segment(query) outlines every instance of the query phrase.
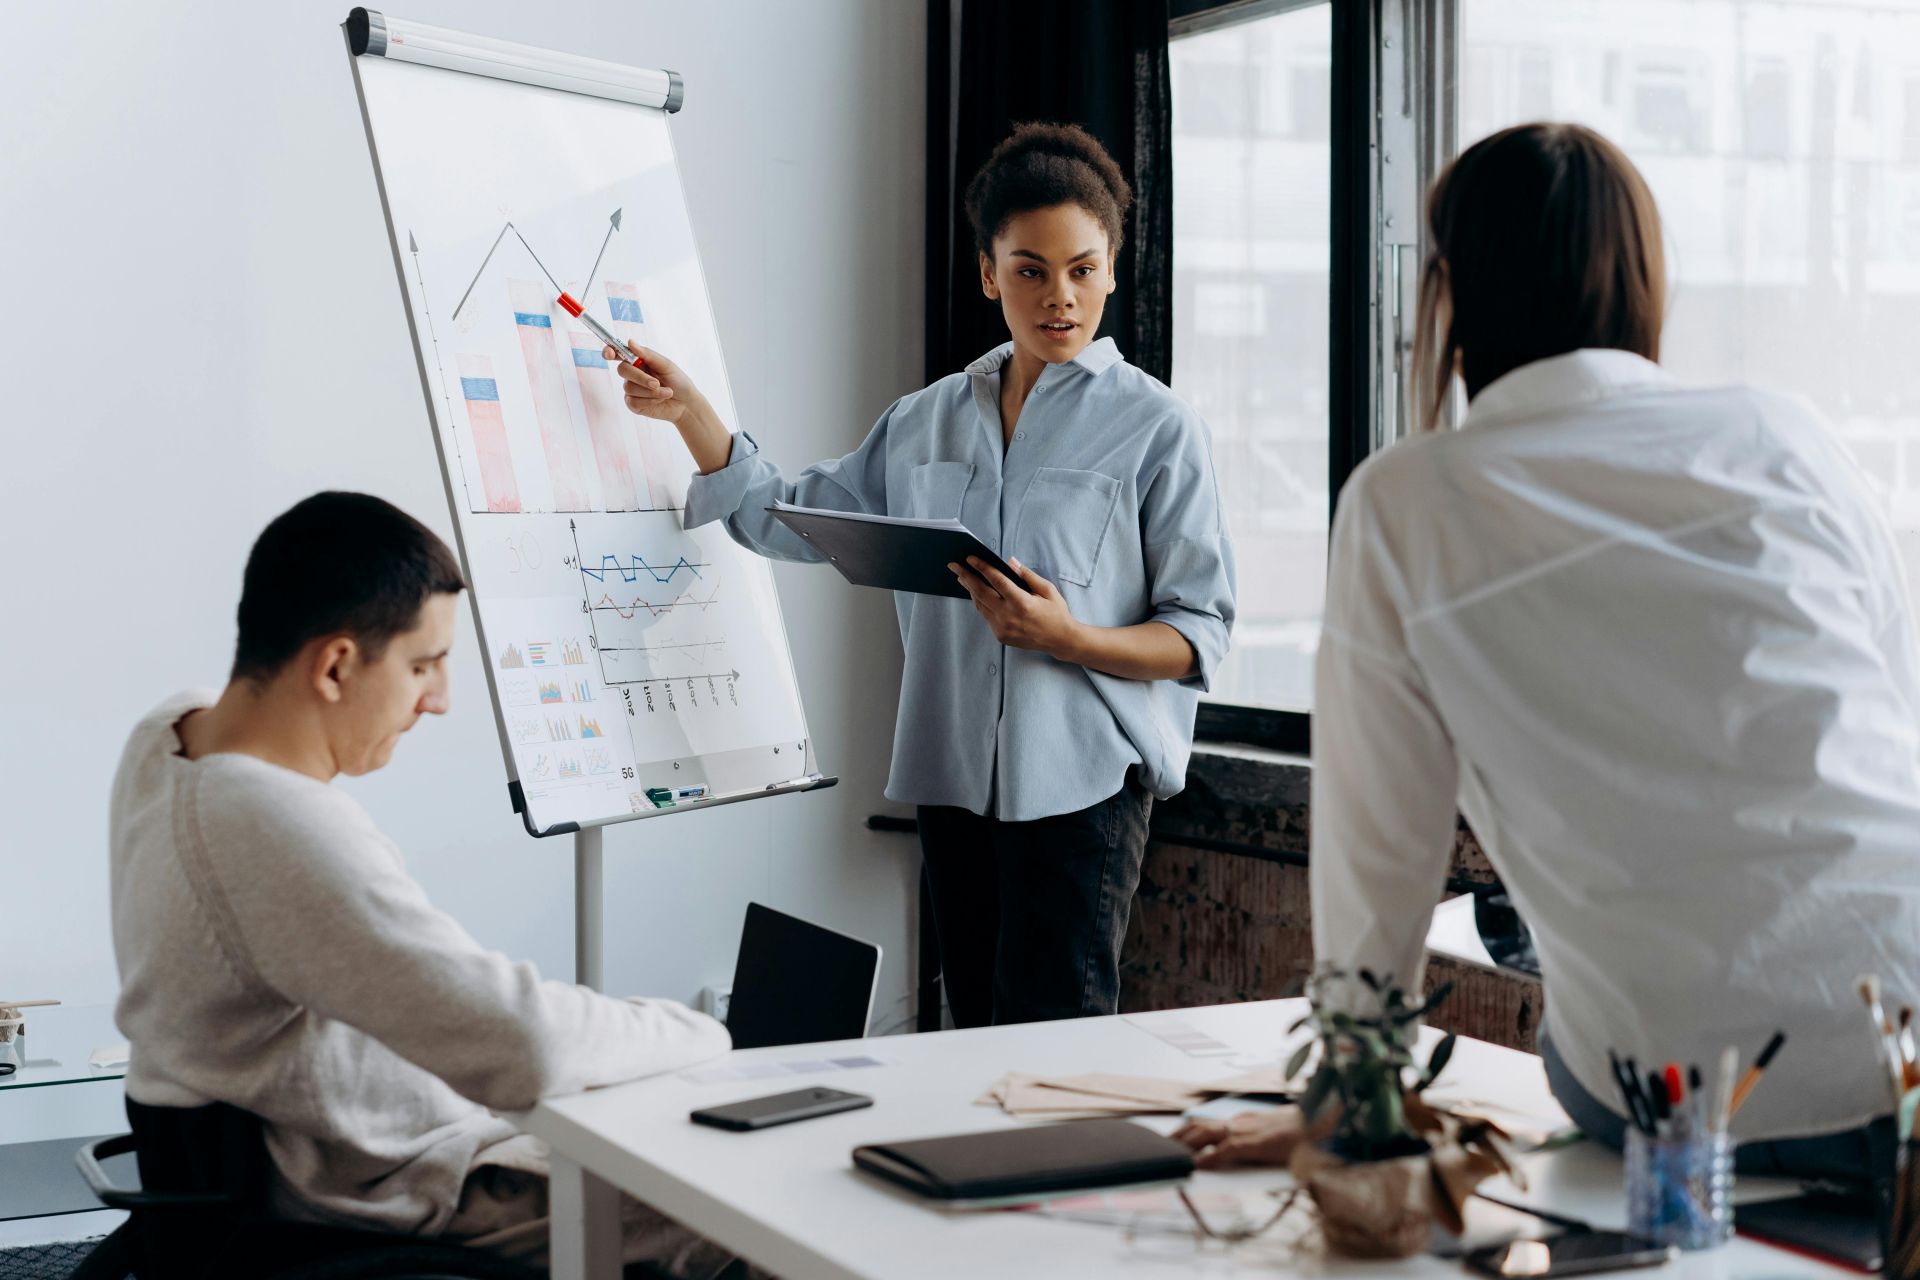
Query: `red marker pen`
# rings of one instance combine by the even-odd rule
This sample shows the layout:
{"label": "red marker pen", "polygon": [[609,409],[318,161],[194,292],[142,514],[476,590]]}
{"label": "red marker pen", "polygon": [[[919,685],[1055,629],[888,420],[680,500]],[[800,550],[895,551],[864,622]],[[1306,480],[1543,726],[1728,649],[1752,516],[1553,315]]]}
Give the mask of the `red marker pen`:
{"label": "red marker pen", "polygon": [[558,302],[569,314],[579,320],[598,338],[623,355],[627,361],[638,367],[644,367],[644,362],[638,355],[631,352],[625,343],[611,334],[609,330],[583,309],[583,305],[563,290],[558,297]]}

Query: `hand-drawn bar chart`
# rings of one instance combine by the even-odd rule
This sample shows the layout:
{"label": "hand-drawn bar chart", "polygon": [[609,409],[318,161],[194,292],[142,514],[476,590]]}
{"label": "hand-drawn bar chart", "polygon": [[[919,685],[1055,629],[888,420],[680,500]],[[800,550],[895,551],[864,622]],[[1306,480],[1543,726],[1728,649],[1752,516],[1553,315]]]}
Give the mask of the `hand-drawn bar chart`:
{"label": "hand-drawn bar chart", "polygon": [[[675,510],[683,505],[689,461],[670,425],[634,416],[624,406],[619,379],[599,340],[571,324],[555,304],[560,290],[524,229],[509,221],[497,229],[453,310],[453,342],[470,456],[463,459],[469,510],[499,513]],[[593,294],[593,278],[622,224],[617,208],[605,225],[582,296],[620,337],[644,344],[646,332],[639,282],[609,279]],[[509,318],[525,379],[524,394],[504,394],[493,354],[460,348]],[[409,233],[416,273],[426,283],[416,234]],[[522,274],[514,264],[537,268],[538,275]]]}

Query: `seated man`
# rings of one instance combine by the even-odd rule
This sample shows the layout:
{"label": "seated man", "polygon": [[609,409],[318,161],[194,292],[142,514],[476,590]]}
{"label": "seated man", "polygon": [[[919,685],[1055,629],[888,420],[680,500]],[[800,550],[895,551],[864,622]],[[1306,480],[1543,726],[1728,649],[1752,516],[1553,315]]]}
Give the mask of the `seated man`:
{"label": "seated man", "polygon": [[[446,666],[463,579],[450,550],[420,523],[376,497],[330,491],[304,500],[273,521],[255,544],[246,567],[232,677],[220,696],[188,692],[165,701],[134,728],[113,783],[110,825],[113,933],[122,985],[116,1019],[133,1046],[126,1093],[141,1104],[187,1108],[222,1101],[262,1117],[275,1174],[274,1211],[292,1218],[468,1242],[542,1265],[546,1248],[546,1151],[492,1112],[530,1108],[539,1098],[681,1068],[727,1051],[725,1028],[671,1000],[618,1000],[553,980],[482,946],[455,920],[434,908],[364,809],[330,781],[382,768],[408,728],[449,706]],[[644,1206],[627,1205],[628,1254],[685,1276],[712,1277],[731,1261],[720,1249]]]}

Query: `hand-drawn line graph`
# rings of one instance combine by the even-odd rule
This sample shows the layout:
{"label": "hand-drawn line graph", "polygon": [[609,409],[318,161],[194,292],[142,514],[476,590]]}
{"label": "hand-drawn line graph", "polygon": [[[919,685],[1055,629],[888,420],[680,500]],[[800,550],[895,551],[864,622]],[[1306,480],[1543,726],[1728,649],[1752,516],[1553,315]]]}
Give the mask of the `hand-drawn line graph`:
{"label": "hand-drawn line graph", "polygon": [[712,666],[712,654],[726,648],[726,639],[700,639],[696,641],[678,641],[664,645],[632,645],[628,651],[640,654],[660,654],[655,658],[648,658],[653,662],[665,662],[670,658],[679,658],[688,664],[688,672],[697,672],[706,666]]}
{"label": "hand-drawn line graph", "polygon": [[703,599],[691,588],[665,600],[652,600],[640,595],[631,595],[622,603],[611,593],[603,592],[591,605],[593,611],[610,613],[623,620],[631,621],[643,613],[653,618],[679,610],[692,609],[706,612],[719,602],[719,586],[717,582]]}
{"label": "hand-drawn line graph", "polygon": [[[740,673],[723,665],[724,637],[658,633],[663,619],[683,609],[689,618],[706,614],[720,599],[720,584],[704,576],[714,566],[676,555],[671,563],[639,553],[602,554],[594,566],[580,550],[577,523],[570,521],[576,551],[571,563],[581,572],[582,611],[589,621],[594,652],[599,661],[602,681],[609,686],[660,684],[675,680],[708,680],[718,700],[717,682],[727,680],[729,699]],[[676,580],[684,581],[679,590],[664,597],[647,587],[676,587]]]}
{"label": "hand-drawn line graph", "polygon": [[[554,285],[556,292],[562,291],[525,237],[509,218],[495,238],[453,311],[452,318],[456,321],[506,234],[511,231],[527,251],[528,255]],[[617,207],[609,217],[610,225],[600,246],[581,292],[585,294],[590,291],[595,274],[614,233],[619,230],[623,211]]]}
{"label": "hand-drawn line graph", "polygon": [[625,558],[626,564],[621,563],[623,557],[613,554],[603,554],[598,568],[589,568],[581,561],[582,575],[604,583],[609,573],[617,573],[623,582],[630,583],[637,582],[643,573],[657,583],[670,583],[680,571],[687,571],[697,578],[701,576],[699,571],[710,566],[704,563],[693,563],[683,557],[677,557],[674,564],[663,570],[652,565],[642,556],[633,553]]}

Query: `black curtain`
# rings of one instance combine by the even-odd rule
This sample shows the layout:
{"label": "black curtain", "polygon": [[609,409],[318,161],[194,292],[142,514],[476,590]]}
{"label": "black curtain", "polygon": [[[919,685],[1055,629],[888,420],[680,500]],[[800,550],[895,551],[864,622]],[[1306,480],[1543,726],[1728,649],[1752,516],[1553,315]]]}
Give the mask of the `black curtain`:
{"label": "black curtain", "polygon": [[982,296],[975,247],[962,205],[966,183],[1017,122],[1079,123],[1108,149],[1132,185],[1134,200],[1117,269],[1117,287],[1107,304],[1099,334],[1113,337],[1127,359],[1165,382],[1171,379],[1172,164],[1167,0],[929,0],[927,381],[955,372],[1008,337],[998,305]]}

